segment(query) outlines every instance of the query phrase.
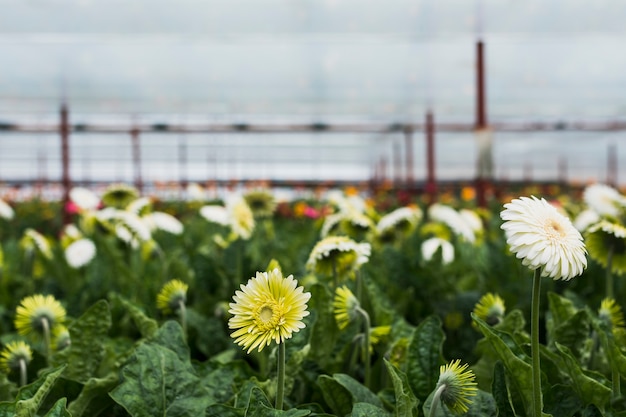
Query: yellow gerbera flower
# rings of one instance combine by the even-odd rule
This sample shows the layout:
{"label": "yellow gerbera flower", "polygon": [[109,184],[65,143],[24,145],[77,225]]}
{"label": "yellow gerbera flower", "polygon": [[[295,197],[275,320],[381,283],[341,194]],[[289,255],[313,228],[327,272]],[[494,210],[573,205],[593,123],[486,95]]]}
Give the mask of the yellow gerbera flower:
{"label": "yellow gerbera flower", "polygon": [[606,298],[601,301],[601,305],[598,314],[599,318],[605,322],[610,325],[611,329],[619,328],[623,328],[625,324],[624,315],[621,308],[619,304],[616,303],[615,299],[610,298]]}
{"label": "yellow gerbera flower", "polygon": [[32,351],[29,345],[22,341],[14,341],[7,344],[0,354],[0,368],[6,372],[18,370],[23,366],[28,365],[32,359]]}
{"label": "yellow gerbera flower", "polygon": [[[490,325],[498,324],[503,318],[506,311],[504,301],[499,295],[491,293],[484,294],[476,305],[473,311],[476,316]],[[475,327],[476,325],[472,322]]]}
{"label": "yellow gerbera flower", "polygon": [[626,227],[616,222],[606,220],[602,220],[597,223],[589,227],[585,233],[585,241],[590,257],[596,261],[605,268],[610,267],[611,271],[616,274],[622,274],[626,273]]}
{"label": "yellow gerbera flower", "polygon": [[338,328],[341,330],[345,329],[349,324],[349,323],[355,319],[358,313],[357,309],[359,306],[359,302],[355,295],[351,291],[348,287],[344,286],[336,288],[333,303],[333,309]]}
{"label": "yellow gerbera flower", "polygon": [[180,309],[181,305],[186,302],[186,294],[189,286],[182,281],[175,279],[166,283],[158,294],[156,301],[157,308],[165,314],[170,314]]}
{"label": "yellow gerbera flower", "polygon": [[33,334],[38,335],[43,335],[47,328],[48,334],[56,326],[63,323],[66,317],[66,312],[62,305],[51,295],[45,295],[38,294],[24,298],[16,309],[15,326],[19,334],[26,336]]}
{"label": "yellow gerbera flower", "polygon": [[461,414],[467,412],[472,402],[470,397],[475,396],[477,392],[477,386],[474,373],[468,368],[468,364],[460,365],[460,360],[455,360],[440,367],[440,375],[436,386],[435,393],[431,407],[436,407],[439,400],[443,403],[453,412],[457,414]]}
{"label": "yellow gerbera flower", "polygon": [[243,197],[250,208],[255,218],[267,218],[273,215],[277,207],[277,203],[275,198],[271,191],[267,189],[254,189],[245,193]]}
{"label": "yellow gerbera flower", "polygon": [[306,304],[312,294],[303,291],[303,287],[298,287],[297,282],[292,275],[284,278],[279,268],[268,272],[257,272],[255,277],[251,278],[246,285],[241,285],[241,291],[237,290],[233,298],[234,302],[229,304],[232,316],[229,321],[229,328],[235,330],[231,334],[237,344],[243,347],[249,353],[256,348],[260,351],[274,340],[278,345],[306,326],[301,320],[309,314]]}
{"label": "yellow gerbera flower", "polygon": [[139,191],[133,186],[122,183],[115,183],[108,186],[104,191],[101,198],[103,202],[106,206],[115,207],[123,210],[129,203],[135,200],[139,197]]}
{"label": "yellow gerbera flower", "polygon": [[371,245],[368,243],[358,243],[351,239],[345,236],[330,236],[319,241],[313,248],[307,261],[307,268],[321,274],[329,275],[333,275],[333,272],[340,276],[346,273],[357,269],[363,264],[369,261],[369,257],[371,253]]}

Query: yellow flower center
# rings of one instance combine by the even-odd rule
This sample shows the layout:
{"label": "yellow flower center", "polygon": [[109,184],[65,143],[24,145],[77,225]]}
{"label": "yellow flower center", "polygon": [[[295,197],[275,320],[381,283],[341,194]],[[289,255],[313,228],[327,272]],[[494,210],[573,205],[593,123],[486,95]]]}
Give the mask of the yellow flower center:
{"label": "yellow flower center", "polygon": [[254,314],[254,321],[259,331],[263,332],[277,328],[281,324],[283,313],[283,309],[275,300],[268,300],[255,309]]}
{"label": "yellow flower center", "polygon": [[555,221],[554,219],[550,219],[546,225],[545,226],[545,230],[547,234],[550,239],[558,239],[563,238],[566,234],[564,229],[560,223]]}

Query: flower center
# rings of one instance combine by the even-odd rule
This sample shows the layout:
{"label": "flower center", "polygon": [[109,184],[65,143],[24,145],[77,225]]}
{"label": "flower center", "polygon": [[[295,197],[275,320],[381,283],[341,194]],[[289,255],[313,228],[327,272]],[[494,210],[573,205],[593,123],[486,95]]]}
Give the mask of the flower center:
{"label": "flower center", "polygon": [[260,305],[254,312],[254,320],[256,325],[260,331],[264,332],[269,330],[274,329],[280,324],[282,313],[282,308],[277,302],[273,301],[268,301]]}
{"label": "flower center", "polygon": [[545,230],[547,234],[550,239],[559,239],[565,236],[565,234],[566,234],[564,229],[560,223],[554,220],[550,220],[545,226]]}

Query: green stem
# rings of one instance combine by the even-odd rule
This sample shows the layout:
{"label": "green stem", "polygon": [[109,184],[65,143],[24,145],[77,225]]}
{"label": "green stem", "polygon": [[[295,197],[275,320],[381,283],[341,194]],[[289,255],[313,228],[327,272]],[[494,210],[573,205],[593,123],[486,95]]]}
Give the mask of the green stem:
{"label": "green stem", "polygon": [[446,385],[445,384],[441,384],[436,390],[434,394],[432,399],[431,406],[429,414],[429,417],[435,417],[436,413],[436,411],[440,402],[441,393],[442,394],[446,387]]}
{"label": "green stem", "polygon": [[179,312],[181,323],[181,325],[185,339],[187,338],[187,330],[186,311],[186,307],[184,302],[181,298],[178,303],[179,307]]}
{"label": "green stem", "polygon": [[362,276],[361,271],[357,269],[355,273],[356,275],[356,289],[357,293],[356,296],[360,303],[364,302],[362,296],[363,290],[362,286],[363,288]]}
{"label": "green stem", "polygon": [[614,299],[613,290],[613,275],[611,269],[613,266],[613,244],[609,248],[609,252],[606,259],[606,298]]}
{"label": "green stem", "polygon": [[621,394],[620,374],[615,367],[612,367],[612,383],[613,399],[618,398]]}
{"label": "green stem", "polygon": [[370,371],[370,332],[371,324],[369,316],[367,312],[360,307],[356,307],[357,311],[363,316],[364,320],[364,360],[365,366],[364,385],[370,389],[371,372]]}
{"label": "green stem", "polygon": [[336,289],[338,286],[338,280],[336,268],[336,260],[334,256],[330,259],[332,259],[331,264],[332,262],[332,268],[333,278],[334,288]]}
{"label": "green stem", "polygon": [[50,326],[48,320],[46,317],[42,317],[41,322],[43,330],[44,342],[44,351],[47,363],[49,366],[50,362],[51,343]]}
{"label": "green stem", "polygon": [[24,359],[20,359],[19,361],[20,375],[20,387],[25,386],[27,382],[27,370],[26,363]]}
{"label": "green stem", "polygon": [[283,410],[284,389],[285,373],[285,355],[286,357],[285,348],[285,341],[279,344],[277,368],[277,392],[275,405],[275,409],[279,410]]}
{"label": "green stem", "polygon": [[541,267],[534,270],[532,298],[531,315],[531,343],[533,394],[533,417],[542,417],[542,403],[541,378],[539,344],[539,310],[540,298],[541,276]]}

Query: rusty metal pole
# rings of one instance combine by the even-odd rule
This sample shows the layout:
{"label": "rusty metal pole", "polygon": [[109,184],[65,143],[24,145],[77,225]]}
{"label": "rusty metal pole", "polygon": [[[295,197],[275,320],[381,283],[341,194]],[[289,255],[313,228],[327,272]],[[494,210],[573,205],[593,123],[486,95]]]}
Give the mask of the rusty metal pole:
{"label": "rusty metal pole", "polygon": [[436,201],[437,189],[435,173],[435,155],[434,142],[435,130],[434,117],[432,111],[428,110],[426,113],[425,125],[426,139],[426,156],[427,170],[425,190],[428,196],[428,203],[432,204]]}
{"label": "rusty metal pole", "polygon": [[141,195],[143,192],[143,185],[141,169],[141,149],[140,142],[139,129],[135,127],[131,129],[132,153],[134,176],[134,180],[135,186]]}
{"label": "rusty metal pole", "polygon": [[62,102],[60,110],[60,121],[59,130],[61,141],[62,173],[62,187],[63,193],[62,197],[63,209],[63,225],[69,224],[71,220],[70,212],[66,209],[69,202],[69,193],[71,188],[70,167],[69,134],[70,134],[69,119],[69,111],[66,103]]}
{"label": "rusty metal pole", "polygon": [[479,144],[478,174],[476,180],[476,190],[477,202],[480,207],[486,207],[487,203],[486,198],[486,189],[490,181],[491,164],[490,133],[488,129],[486,105],[485,71],[484,58],[484,46],[483,41],[479,39],[476,45],[476,118],[475,129]]}
{"label": "rusty metal pole", "polygon": [[393,147],[393,160],[394,176],[393,180],[394,184],[394,188],[399,188],[401,184],[402,180],[402,176],[401,167],[402,164],[401,159],[401,153],[400,144],[394,140]]}
{"label": "rusty metal pole", "polygon": [[413,140],[413,130],[411,127],[407,127],[404,131],[405,137],[405,153],[406,151],[405,160],[405,174],[406,188],[410,190],[414,189],[414,181]]}

